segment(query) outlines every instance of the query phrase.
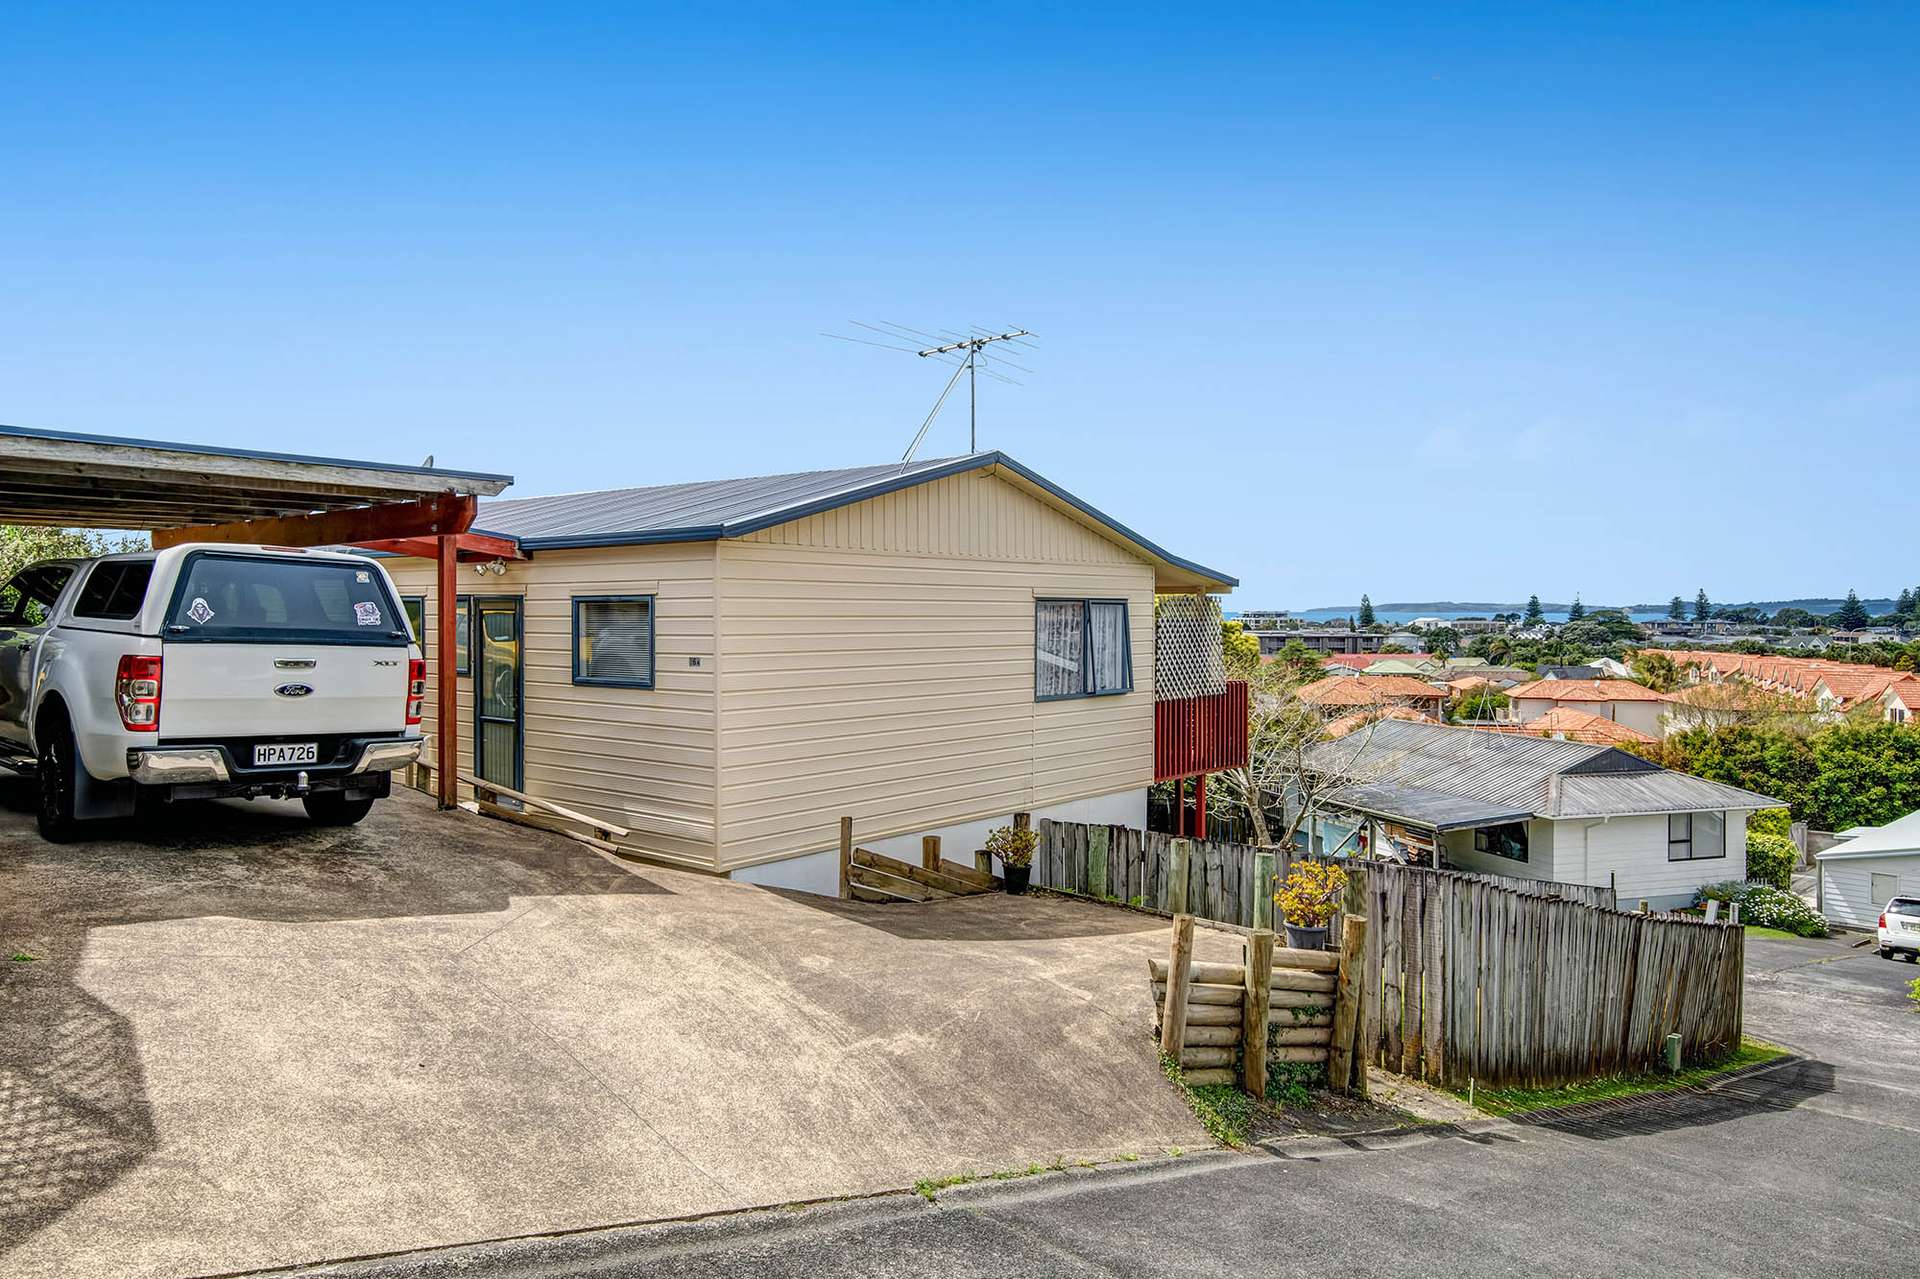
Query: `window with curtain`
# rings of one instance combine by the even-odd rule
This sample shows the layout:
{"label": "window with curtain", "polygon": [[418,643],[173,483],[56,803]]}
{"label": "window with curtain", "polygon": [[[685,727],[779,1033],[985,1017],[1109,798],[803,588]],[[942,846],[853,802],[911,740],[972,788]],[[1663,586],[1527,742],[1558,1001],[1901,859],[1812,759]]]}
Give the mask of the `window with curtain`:
{"label": "window with curtain", "polygon": [[1125,693],[1132,688],[1127,603],[1120,600],[1036,600],[1035,625],[1035,700],[1049,700]]}
{"label": "window with curtain", "polygon": [[652,596],[574,598],[574,683],[643,688],[652,688],[654,671],[654,600]]}

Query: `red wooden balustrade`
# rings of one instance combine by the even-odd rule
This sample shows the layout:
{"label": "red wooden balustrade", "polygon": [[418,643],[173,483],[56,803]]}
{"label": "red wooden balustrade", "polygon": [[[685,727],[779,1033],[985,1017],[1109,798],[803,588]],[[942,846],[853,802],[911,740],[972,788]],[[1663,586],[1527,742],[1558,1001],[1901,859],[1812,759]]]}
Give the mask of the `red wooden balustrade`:
{"label": "red wooden balustrade", "polygon": [[1248,687],[1245,681],[1227,681],[1225,691],[1215,695],[1155,702],[1154,779],[1159,782],[1245,765],[1248,754]]}

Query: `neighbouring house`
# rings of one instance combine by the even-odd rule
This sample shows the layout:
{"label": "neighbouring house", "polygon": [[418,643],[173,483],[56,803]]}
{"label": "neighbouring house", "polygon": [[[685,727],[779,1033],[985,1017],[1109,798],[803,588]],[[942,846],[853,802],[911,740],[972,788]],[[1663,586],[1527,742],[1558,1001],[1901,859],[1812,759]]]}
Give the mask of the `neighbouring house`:
{"label": "neighbouring house", "polygon": [[1613,887],[1623,908],[1644,900],[1657,909],[1687,905],[1701,885],[1744,877],[1747,813],[1783,805],[1777,799],[1665,769],[1616,747],[1449,726],[1381,720],[1368,732],[1315,747],[1309,763],[1323,774],[1346,782],[1319,800],[1321,812],[1310,825],[1312,848],[1329,853],[1363,844],[1377,854],[1392,845],[1419,858],[1423,852],[1446,867],[1474,872]]}
{"label": "neighbouring house", "polygon": [[1920,812],[1914,812],[1878,828],[1867,828],[1814,855],[1818,871],[1818,898],[1823,915],[1831,923],[1861,929],[1874,929],[1885,902],[1897,895],[1920,896]]}
{"label": "neighbouring house", "polygon": [[1475,725],[1500,731],[1523,733],[1541,737],[1618,746],[1651,745],[1660,739],[1637,731],[1623,723],[1568,705],[1555,707],[1540,717],[1519,724]]}
{"label": "neighbouring house", "polygon": [[1353,712],[1398,707],[1419,712],[1438,720],[1449,693],[1444,686],[1437,687],[1422,680],[1402,675],[1332,675],[1300,687],[1297,694],[1302,701],[1318,708],[1331,719]]}
{"label": "neighbouring house", "polygon": [[1879,700],[1884,718],[1893,723],[1920,723],[1920,679],[1910,675],[1906,675],[1890,683],[1880,696]]}
{"label": "neighbouring house", "polygon": [[1000,452],[902,464],[482,502],[473,531],[508,541],[519,555],[463,568],[457,652],[439,653],[423,595],[435,565],[406,557],[388,561],[434,666],[452,656],[461,677],[460,756],[473,775],[630,829],[621,844],[646,857],[772,886],[837,893],[839,818],[850,815],[861,846],[919,861],[921,835],[942,835],[946,857],[968,863],[987,832],[1018,813],[1144,827],[1149,784],[1198,777],[1246,758],[1246,691],[1222,678],[1218,601],[1235,579],[1172,554]]}
{"label": "neighbouring house", "polygon": [[1363,655],[1377,653],[1386,638],[1378,632],[1343,628],[1304,627],[1297,629],[1287,629],[1251,631],[1260,644],[1263,657],[1277,654],[1289,641],[1297,641],[1311,651],[1320,654],[1340,654]]}
{"label": "neighbouring house", "polygon": [[1596,664],[1582,665],[1550,665],[1542,664],[1537,669],[1538,678],[1544,680],[1593,680],[1607,678],[1611,673]]}
{"label": "neighbouring house", "polygon": [[1828,718],[1849,714],[1864,706],[1875,705],[1883,717],[1894,722],[1910,722],[1920,695],[1920,676],[1858,663],[1773,654],[1742,654],[1722,652],[1690,652],[1671,655],[1695,685],[1745,684],[1807,702],[1809,710]]}
{"label": "neighbouring house", "polygon": [[1608,679],[1537,680],[1508,690],[1508,719],[1521,723],[1538,719],[1557,707],[1567,706],[1623,724],[1637,732],[1656,739],[1664,735],[1662,719],[1668,708],[1669,697],[1632,681]]}
{"label": "neighbouring house", "polygon": [[1384,660],[1373,663],[1357,673],[1373,678],[1395,675],[1430,681],[1441,679],[1446,674],[1446,664],[1440,660],[1432,657],[1417,659],[1404,655],[1391,655]]}

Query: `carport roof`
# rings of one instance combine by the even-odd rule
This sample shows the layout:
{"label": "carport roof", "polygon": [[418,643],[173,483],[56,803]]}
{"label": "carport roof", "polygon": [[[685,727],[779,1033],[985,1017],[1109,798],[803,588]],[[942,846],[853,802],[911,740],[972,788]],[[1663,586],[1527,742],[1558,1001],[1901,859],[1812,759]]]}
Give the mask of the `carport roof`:
{"label": "carport roof", "polygon": [[349,509],[382,503],[411,501],[443,494],[493,496],[513,482],[507,475],[0,425],[0,512],[8,523],[128,529],[157,529]]}

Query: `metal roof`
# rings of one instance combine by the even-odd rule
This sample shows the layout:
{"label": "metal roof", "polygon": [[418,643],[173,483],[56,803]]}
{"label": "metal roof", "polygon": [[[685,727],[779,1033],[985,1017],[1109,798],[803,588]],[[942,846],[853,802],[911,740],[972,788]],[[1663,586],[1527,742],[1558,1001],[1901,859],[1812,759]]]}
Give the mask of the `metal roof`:
{"label": "metal roof", "polygon": [[1316,748],[1311,758],[1316,769],[1357,779],[1360,785],[1387,785],[1435,792],[1551,818],[1605,817],[1655,813],[1781,807],[1781,800],[1669,770],[1615,747],[1398,720],[1382,720],[1367,730]]}
{"label": "metal roof", "polygon": [[1868,827],[1834,847],[1816,854],[1816,860],[1839,860],[1857,857],[1869,858],[1920,855],[1920,810],[1878,827]]}
{"label": "metal roof", "polygon": [[772,526],[954,475],[990,468],[1057,505],[1071,509],[1151,558],[1215,586],[1232,587],[1237,579],[1172,554],[999,451],[990,451],[948,458],[757,477],[628,488],[482,502],[473,531],[515,538],[526,551],[552,549],[713,540],[738,537]]}
{"label": "metal roof", "polygon": [[132,529],[165,528],[343,509],[447,494],[489,496],[503,491],[513,480],[507,475],[0,425],[0,511],[8,523]]}
{"label": "metal roof", "polygon": [[1344,809],[1441,831],[1525,821],[1535,816],[1531,809],[1489,803],[1436,791],[1387,783],[1346,786],[1327,793],[1323,802]]}

